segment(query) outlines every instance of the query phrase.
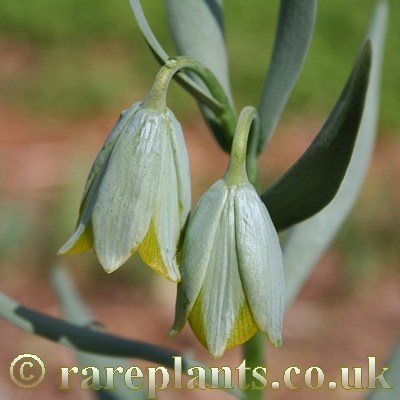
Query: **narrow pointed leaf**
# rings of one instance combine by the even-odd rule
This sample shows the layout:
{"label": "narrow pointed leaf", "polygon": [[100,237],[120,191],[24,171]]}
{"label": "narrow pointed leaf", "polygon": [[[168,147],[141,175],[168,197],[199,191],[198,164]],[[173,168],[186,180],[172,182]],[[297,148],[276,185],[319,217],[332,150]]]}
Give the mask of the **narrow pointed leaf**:
{"label": "narrow pointed leaf", "polygon": [[[65,314],[68,320],[79,325],[86,326],[95,326],[95,321],[83,300],[79,295],[74,286],[70,277],[65,269],[58,265],[53,271],[52,276],[53,284],[63,308]],[[100,356],[80,351],[76,351],[79,363],[82,367],[93,366],[97,367],[100,372],[100,385],[106,386],[105,367],[112,368],[122,367],[125,372],[130,366],[122,359],[111,357]],[[109,399],[122,400],[142,400],[146,399],[146,393],[144,389],[131,390],[125,385],[122,374],[115,374],[115,388],[111,391],[104,392],[95,390],[98,399],[107,398],[102,395],[110,395]],[[135,384],[140,385],[140,381]]]}
{"label": "narrow pointed leaf", "polygon": [[311,270],[331,241],[353,205],[359,192],[367,170],[372,151],[377,129],[380,85],[381,66],[388,11],[387,3],[381,0],[376,9],[367,36],[372,42],[373,53],[370,83],[367,95],[365,107],[357,140],[353,152],[352,158],[340,188],[332,202],[320,212],[311,218],[295,226],[289,231],[287,239],[284,245],[284,263],[286,279],[286,304],[290,303],[297,294]]}
{"label": "narrow pointed leaf", "polygon": [[281,230],[312,216],[328,204],[336,194],[350,161],[363,110],[369,75],[371,56],[371,45],[367,42],[337,103],[321,130],[304,154],[300,158],[291,168],[269,187],[262,197],[277,230]]}
{"label": "narrow pointed leaf", "polygon": [[[148,23],[141,6],[140,0],[129,0],[129,3],[140,30],[150,48],[158,61],[163,65],[170,57],[163,48],[155,36]],[[198,100],[206,103],[208,102],[218,104],[215,100],[192,79],[188,76],[181,72],[174,76],[179,83]]]}
{"label": "narrow pointed leaf", "polygon": [[[25,331],[48,339],[52,341],[78,350],[96,354],[114,357],[135,358],[141,359],[160,364],[170,368],[174,368],[174,357],[182,357],[182,371],[186,372],[191,368],[195,366],[200,366],[204,368],[206,372],[206,382],[211,383],[211,375],[209,367],[175,350],[160,347],[144,342],[112,335],[77,325],[36,311],[22,305],[0,292],[0,317],[17,327]],[[238,398],[242,398],[242,391],[235,387],[231,388],[224,388],[224,391]]]}
{"label": "narrow pointed leaf", "polygon": [[225,39],[223,15],[223,11],[221,2],[217,0],[166,0],[167,12],[170,29],[179,53],[193,57],[205,65],[214,73],[221,83],[227,94],[231,93],[229,82],[228,65],[225,43]]}
{"label": "narrow pointed leaf", "polygon": [[259,147],[260,153],[271,136],[274,129],[286,104],[290,94],[296,82],[304,62],[312,37],[316,14],[317,4],[317,0],[281,0],[279,18],[274,47],[267,77],[264,86],[259,106],[259,110],[261,123],[261,131]]}
{"label": "narrow pointed leaf", "polygon": [[[221,84],[229,98],[231,103],[233,103],[230,87],[227,54],[225,43],[225,39],[222,2],[219,0],[166,0],[168,20],[172,35],[179,53],[190,56],[198,60],[213,72]],[[227,141],[225,133],[221,130],[219,120],[212,111],[200,103],[199,106],[215,137],[220,145],[224,150],[229,152],[231,143]],[[208,92],[203,82],[197,77],[189,74],[195,82],[207,92]]]}

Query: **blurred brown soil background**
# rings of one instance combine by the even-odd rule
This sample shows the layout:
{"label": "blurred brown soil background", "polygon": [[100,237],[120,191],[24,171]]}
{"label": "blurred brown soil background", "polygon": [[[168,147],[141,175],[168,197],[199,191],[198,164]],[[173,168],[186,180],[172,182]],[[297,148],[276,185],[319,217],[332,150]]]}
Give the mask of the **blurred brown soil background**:
{"label": "blurred brown soil background", "polygon": [[[3,220],[16,214],[8,225],[0,222],[1,237],[11,235],[14,225],[29,223],[15,239],[20,242],[9,244],[7,254],[0,255],[0,290],[25,305],[53,316],[61,316],[60,307],[47,275],[53,263],[65,263],[85,299],[99,322],[110,332],[184,351],[213,366],[231,365],[235,369],[242,361],[239,349],[229,350],[221,360],[212,360],[196,341],[188,326],[176,339],[168,340],[166,335],[173,319],[175,295],[175,287],[149,272],[145,266],[130,263],[111,275],[104,274],[92,253],[59,258],[55,256],[57,249],[72,231],[76,219],[80,196],[90,165],[118,115],[107,114],[62,122],[58,119],[39,117],[0,104],[0,202]],[[399,216],[400,192],[400,143],[394,135],[380,134],[368,176],[356,206],[334,244],[314,270],[294,305],[287,312],[284,324],[284,343],[281,349],[268,348],[268,371],[270,379],[282,379],[283,370],[291,366],[298,366],[303,372],[313,365],[324,370],[326,382],[339,379],[340,367],[367,367],[367,356],[376,356],[379,369],[384,364],[400,334]],[[72,350],[24,332],[0,319],[0,399],[19,400],[34,398],[83,400],[93,398],[91,392],[79,390],[79,381],[73,378],[71,391],[59,391],[60,367],[77,365]],[[189,120],[182,122],[190,158],[194,204],[205,190],[222,175],[227,163],[227,156],[218,149],[202,121]],[[323,121],[298,120],[282,122],[261,162],[261,180],[265,186],[297,159],[311,141]],[[9,365],[13,358],[22,353],[36,353],[46,362],[47,376],[40,386],[30,391],[17,388],[8,377]],[[284,388],[266,393],[269,399],[355,399],[364,399],[366,390],[309,390],[304,384],[294,392]],[[196,391],[159,391],[160,399],[198,399],[202,398],[229,399],[225,393]],[[131,364],[145,367],[151,365],[138,360],[128,360]]]}

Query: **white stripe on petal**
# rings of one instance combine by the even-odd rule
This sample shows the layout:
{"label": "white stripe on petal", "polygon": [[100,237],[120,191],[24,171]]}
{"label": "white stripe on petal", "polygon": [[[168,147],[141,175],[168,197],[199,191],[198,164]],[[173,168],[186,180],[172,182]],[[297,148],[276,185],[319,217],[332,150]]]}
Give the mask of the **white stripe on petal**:
{"label": "white stripe on petal", "polygon": [[237,192],[235,204],[236,222],[236,238],[240,272],[246,296],[254,318],[259,328],[267,334],[274,345],[280,345],[281,339],[282,322],[284,309],[284,280],[282,254],[277,233],[274,227],[267,210],[253,187],[249,184],[243,184]]}

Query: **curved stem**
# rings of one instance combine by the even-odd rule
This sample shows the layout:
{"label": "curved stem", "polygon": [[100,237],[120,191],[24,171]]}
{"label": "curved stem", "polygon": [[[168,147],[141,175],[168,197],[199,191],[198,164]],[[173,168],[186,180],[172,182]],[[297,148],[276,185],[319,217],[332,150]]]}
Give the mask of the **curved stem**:
{"label": "curved stem", "polygon": [[[150,47],[151,50],[160,64],[163,65],[168,60],[169,56],[165,50],[158,41],[151,28],[145,16],[141,5],[140,0],[128,0],[141,32]],[[174,76],[177,81],[182,86],[200,102],[212,108],[210,105],[218,103],[191,78],[185,74],[179,73]]]}
{"label": "curved stem", "polygon": [[[241,111],[236,129],[232,147],[230,162],[225,176],[226,184],[237,185],[248,180],[257,188],[258,184],[257,157],[257,146],[259,138],[259,118],[257,110],[255,108],[248,106]],[[257,332],[250,340],[243,344],[243,355],[248,368],[246,376],[246,384],[248,387],[245,392],[245,396],[246,400],[259,400],[263,399],[264,395],[263,391],[254,389],[252,383],[252,371],[257,367],[264,366],[265,362],[265,337],[261,332]]]}
{"label": "curved stem", "polygon": [[[225,176],[226,184],[237,185],[244,181],[250,180],[253,183],[256,179],[257,173],[256,169],[253,168],[256,162],[256,146],[258,138],[259,126],[259,119],[257,111],[254,107],[248,106],[241,111],[239,116],[232,145],[231,156],[228,168]],[[251,168],[249,172],[249,165],[251,165]]]}
{"label": "curved stem", "polygon": [[200,77],[210,91],[212,98],[208,96],[204,96],[199,100],[211,110],[217,116],[228,142],[232,140],[237,119],[236,113],[232,106],[230,101],[223,88],[213,73],[201,63],[189,57],[183,56],[168,59],[157,75],[152,86],[143,102],[144,107],[156,109],[162,109],[166,107],[166,96],[169,84],[173,76],[182,69],[190,70]]}

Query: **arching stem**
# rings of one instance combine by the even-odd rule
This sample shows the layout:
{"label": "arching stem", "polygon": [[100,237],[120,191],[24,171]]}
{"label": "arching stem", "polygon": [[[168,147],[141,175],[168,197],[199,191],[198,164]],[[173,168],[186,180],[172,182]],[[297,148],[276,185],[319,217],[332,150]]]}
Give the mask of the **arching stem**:
{"label": "arching stem", "polygon": [[213,73],[201,63],[189,57],[183,56],[168,59],[157,75],[151,88],[143,101],[143,106],[147,108],[158,109],[164,109],[166,106],[166,97],[169,84],[173,76],[180,70],[185,69],[191,71],[201,78],[211,93],[212,97],[205,97],[199,100],[211,110],[217,117],[228,143],[230,143],[234,135],[237,118],[236,112],[233,108],[229,99],[220,83]]}
{"label": "arching stem", "polygon": [[239,184],[244,181],[248,180],[254,185],[256,184],[258,179],[257,170],[257,156],[256,152],[259,128],[259,119],[257,111],[254,107],[248,106],[241,111],[238,120],[232,146],[230,162],[225,177],[226,184]]}

